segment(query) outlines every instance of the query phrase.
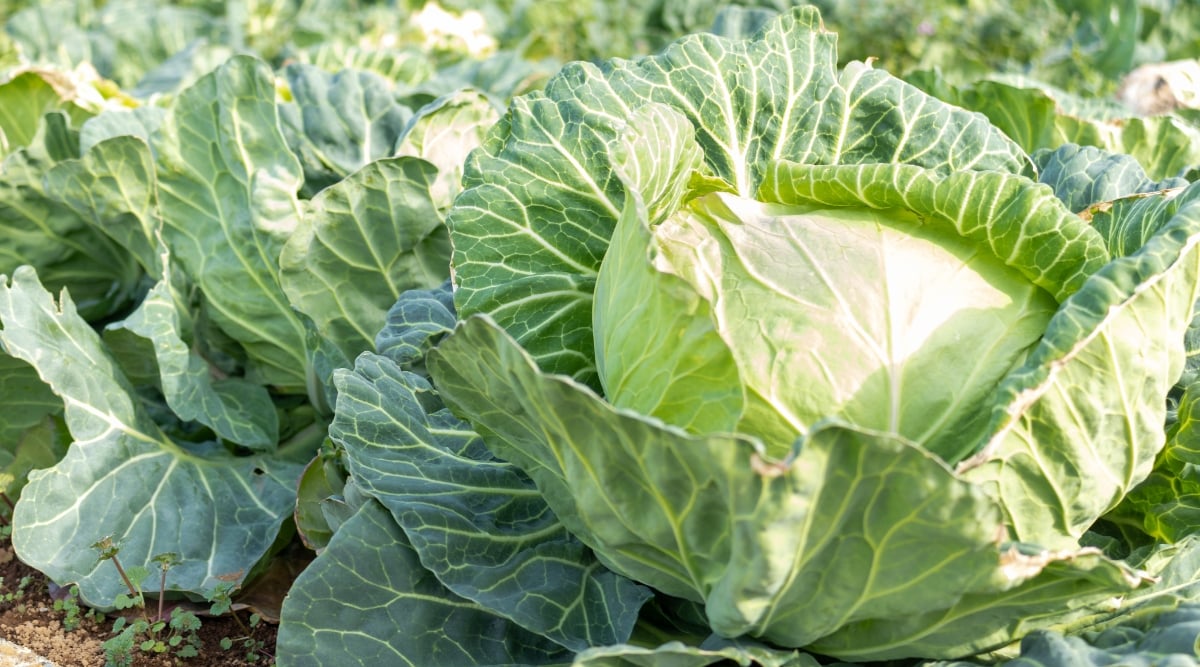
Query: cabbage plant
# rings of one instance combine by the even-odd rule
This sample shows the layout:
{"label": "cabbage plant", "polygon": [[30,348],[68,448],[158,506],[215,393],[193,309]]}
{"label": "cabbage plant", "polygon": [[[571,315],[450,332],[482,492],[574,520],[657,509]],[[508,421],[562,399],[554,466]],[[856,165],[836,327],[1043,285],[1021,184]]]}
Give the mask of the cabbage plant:
{"label": "cabbage plant", "polygon": [[[1197,597],[1195,539],[1131,543],[1099,522],[1150,474],[1167,438],[1168,403],[1187,364],[1186,336],[1200,289],[1200,190],[1193,186],[1096,227],[1073,213],[1037,175],[1033,161],[982,116],[947,105],[865,63],[837,69],[834,40],[810,8],[768,22],[749,40],[693,34],[649,59],[568,65],[541,92],[518,98],[466,163],[462,190],[449,214],[454,291],[405,295],[369,355],[337,377],[338,405],[331,436],[342,446],[349,476],[337,534],[288,598],[279,652],[330,663],[334,642],[349,655],[400,656],[418,664],[562,664],[635,664],[652,652],[705,659],[801,665],[800,648],[846,660],[965,657],[1003,648],[1033,630],[1098,628],[1141,610],[1163,609]],[[361,637],[356,628],[400,599],[416,616],[389,645]],[[335,590],[361,576],[371,566],[371,603],[337,604]]]}

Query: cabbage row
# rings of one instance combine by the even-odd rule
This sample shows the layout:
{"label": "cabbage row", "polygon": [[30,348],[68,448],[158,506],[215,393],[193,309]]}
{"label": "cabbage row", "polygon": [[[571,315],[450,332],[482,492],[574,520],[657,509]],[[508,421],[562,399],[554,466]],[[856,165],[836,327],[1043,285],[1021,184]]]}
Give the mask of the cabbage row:
{"label": "cabbage row", "polygon": [[[18,557],[105,610],[126,587],[91,546],[111,537],[126,564],[177,554],[160,595],[199,596],[253,580],[298,539],[317,556],[290,587],[280,615],[279,664],[812,666],[836,662],[1016,660],[1015,664],[1197,664],[1200,635],[1200,425],[1200,323],[1200,124],[1183,93],[1170,113],[1146,117],[1101,97],[1091,78],[1068,92],[1063,61],[1039,50],[1019,73],[1003,71],[1013,60],[985,50],[957,70],[937,70],[938,27],[894,65],[847,59],[814,6],[733,8],[673,1],[636,9],[605,3],[494,4],[475,12],[433,6],[150,5],[117,2],[32,5],[6,18],[0,63],[0,455]],[[1118,37],[1168,55],[1190,42],[1136,3],[1099,13],[1058,2],[1078,60]],[[1114,78],[1146,55],[1106,53],[1089,71]]]}

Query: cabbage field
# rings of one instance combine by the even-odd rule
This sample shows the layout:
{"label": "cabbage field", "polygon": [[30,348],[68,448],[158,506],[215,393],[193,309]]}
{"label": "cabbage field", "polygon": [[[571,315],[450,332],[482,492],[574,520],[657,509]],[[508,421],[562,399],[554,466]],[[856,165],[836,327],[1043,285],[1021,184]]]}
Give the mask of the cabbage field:
{"label": "cabbage field", "polygon": [[838,664],[1200,666],[1200,5],[1186,0],[891,0],[885,1],[511,0],[376,3],[350,0],[0,0],[0,490],[16,503],[8,517],[15,556],[99,611],[176,599],[237,602],[239,593],[282,563],[301,573],[275,585],[284,597],[273,656],[278,665],[809,667]]}

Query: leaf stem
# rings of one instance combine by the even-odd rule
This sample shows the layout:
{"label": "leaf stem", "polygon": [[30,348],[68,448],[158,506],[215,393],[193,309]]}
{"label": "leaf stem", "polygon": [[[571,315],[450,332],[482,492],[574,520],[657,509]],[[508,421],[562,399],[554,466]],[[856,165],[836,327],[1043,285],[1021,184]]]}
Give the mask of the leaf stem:
{"label": "leaf stem", "polygon": [[311,460],[328,434],[329,424],[325,421],[320,419],[300,430],[285,441],[279,444],[277,450],[277,456],[289,460],[305,463]]}

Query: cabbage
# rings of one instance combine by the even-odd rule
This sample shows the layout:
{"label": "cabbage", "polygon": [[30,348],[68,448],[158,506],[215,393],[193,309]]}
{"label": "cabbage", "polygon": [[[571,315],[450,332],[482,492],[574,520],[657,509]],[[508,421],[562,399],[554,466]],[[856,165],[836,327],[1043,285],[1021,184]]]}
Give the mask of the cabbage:
{"label": "cabbage", "polygon": [[[1200,288],[1200,185],[1109,208],[1113,217],[1090,225],[1055,196],[1094,163],[1064,165],[1061,183],[1038,183],[1031,158],[981,116],[938,101],[865,63],[837,70],[834,41],[813,9],[796,9],[745,40],[693,34],[649,59],[569,64],[540,92],[518,98],[466,163],[462,190],[446,219],[453,248],[453,314],[447,318],[449,291],[406,295],[395,305],[375,353],[335,377],[339,393],[331,438],[341,446],[357,494],[352,517],[297,584],[280,633],[280,653],[333,661],[339,653],[291,628],[321,628],[349,648],[430,665],[453,650],[458,664],[652,664],[652,655],[681,664],[813,664],[797,648],[845,660],[966,657],[1003,649],[1033,631],[1095,629],[1198,598],[1196,537],[1186,531],[1168,544],[1118,529],[1105,515],[1133,526],[1147,510],[1122,503],[1154,469],[1189,356],[1188,333]],[[392,570],[388,614],[404,607],[442,624],[442,636],[406,626],[383,648],[356,635],[367,614],[329,600],[332,582],[352,582],[364,553],[384,554],[399,541],[406,559],[437,579],[415,582]],[[469,650],[463,637],[507,637]]]}

